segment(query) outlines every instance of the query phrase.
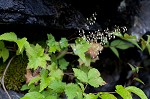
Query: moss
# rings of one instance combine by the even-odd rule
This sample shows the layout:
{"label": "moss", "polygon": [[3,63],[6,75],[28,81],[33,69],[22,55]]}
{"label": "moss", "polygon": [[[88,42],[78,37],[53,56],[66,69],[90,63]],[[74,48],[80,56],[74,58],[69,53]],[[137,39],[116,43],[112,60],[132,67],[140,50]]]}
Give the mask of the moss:
{"label": "moss", "polygon": [[[20,56],[16,56],[12,61],[6,73],[5,77],[4,81],[5,79],[5,85],[7,89],[8,90],[12,90],[19,91],[22,86],[25,82],[25,76],[27,64],[28,60],[26,56],[18,55]],[[5,69],[8,62],[3,63],[0,67],[0,76],[2,76],[3,72]]]}

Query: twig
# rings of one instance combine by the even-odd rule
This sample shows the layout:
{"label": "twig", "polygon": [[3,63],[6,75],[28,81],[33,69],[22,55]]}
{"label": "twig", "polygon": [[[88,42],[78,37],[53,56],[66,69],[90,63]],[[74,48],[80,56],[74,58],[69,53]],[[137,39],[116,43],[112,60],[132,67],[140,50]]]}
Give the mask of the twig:
{"label": "twig", "polygon": [[9,99],[11,99],[11,98],[8,92],[5,87],[4,82],[4,78],[8,68],[9,67],[11,62],[15,56],[13,56],[9,61],[3,73],[1,81],[2,86],[7,95]]}
{"label": "twig", "polygon": [[64,49],[66,50],[61,51],[56,58],[57,60],[63,57],[68,51],[68,49]]}

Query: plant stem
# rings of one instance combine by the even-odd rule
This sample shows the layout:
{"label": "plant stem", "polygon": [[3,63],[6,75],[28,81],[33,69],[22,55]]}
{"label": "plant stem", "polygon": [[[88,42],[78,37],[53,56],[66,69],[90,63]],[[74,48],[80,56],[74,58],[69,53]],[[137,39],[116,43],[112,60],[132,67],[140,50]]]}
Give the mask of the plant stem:
{"label": "plant stem", "polygon": [[11,62],[15,56],[13,56],[9,61],[3,73],[1,81],[2,86],[7,95],[9,99],[11,99],[11,98],[7,90],[6,89],[4,82],[4,78],[8,68],[9,67]]}

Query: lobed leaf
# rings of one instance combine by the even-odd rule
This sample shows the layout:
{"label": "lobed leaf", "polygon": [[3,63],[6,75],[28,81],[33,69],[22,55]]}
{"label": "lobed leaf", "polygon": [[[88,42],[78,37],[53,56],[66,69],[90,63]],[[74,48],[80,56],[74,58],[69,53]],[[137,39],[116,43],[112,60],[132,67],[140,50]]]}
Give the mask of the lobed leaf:
{"label": "lobed leaf", "polygon": [[88,82],[88,78],[86,73],[79,69],[73,68],[74,74],[77,78],[78,79],[82,82],[88,83],[86,82]]}
{"label": "lobed leaf", "polygon": [[30,92],[26,94],[25,95],[25,96],[19,99],[46,99],[43,97],[45,96],[38,92]]}
{"label": "lobed leaf", "polygon": [[13,41],[14,43],[17,39],[17,35],[13,32],[8,32],[10,33],[5,33],[1,35],[0,36],[0,40]]}
{"label": "lobed leaf", "polygon": [[54,42],[54,44],[50,46],[49,47],[49,52],[51,53],[55,53],[56,51],[60,51],[61,50],[60,46],[58,42]]}
{"label": "lobed leaf", "polygon": [[54,53],[57,51],[60,51],[61,50],[59,42],[56,42],[54,36],[51,34],[46,35],[48,36],[47,44],[49,48],[49,51],[47,52]]}
{"label": "lobed leaf", "polygon": [[107,83],[100,77],[100,73],[97,69],[93,68],[89,70],[88,75],[88,82],[91,86],[98,87],[99,87],[100,84],[101,86]]}
{"label": "lobed leaf", "polygon": [[47,87],[50,88],[57,93],[61,93],[64,92],[66,85],[66,83],[58,81],[52,81],[54,82],[50,82],[52,83]]}
{"label": "lobed leaf", "polygon": [[66,94],[68,98],[66,99],[73,99],[78,96],[78,95],[81,90],[79,86],[75,84],[71,83],[70,83],[66,86],[65,90],[65,94]]}
{"label": "lobed leaf", "polygon": [[53,79],[61,81],[63,77],[64,74],[62,70],[58,69],[55,70],[50,72],[50,75]]}
{"label": "lobed leaf", "polygon": [[59,40],[60,46],[62,49],[68,47],[68,40],[65,38],[61,38],[60,42]]}
{"label": "lobed leaf", "polygon": [[98,87],[106,84],[106,82],[100,77],[96,78],[89,79],[88,83],[92,86],[94,87]]}
{"label": "lobed leaf", "polygon": [[72,48],[75,55],[78,55],[85,64],[86,61],[85,52],[87,52],[89,47],[90,47],[90,45],[86,40],[82,39],[78,39],[74,42],[76,42],[76,45],[72,44],[74,45],[71,45]]}
{"label": "lobed leaf", "polygon": [[39,93],[40,92],[42,91],[48,86],[49,86],[51,79],[51,77],[48,77],[48,70],[45,70],[43,69],[40,74],[41,76],[40,89]]}
{"label": "lobed leaf", "polygon": [[38,68],[39,66],[45,68],[46,68],[47,61],[50,60],[50,56],[49,58],[48,54],[44,54],[44,55],[40,57],[36,56],[29,56],[28,69],[31,68],[32,69],[33,67],[34,70]]}
{"label": "lobed leaf", "polygon": [[23,38],[15,41],[17,43],[19,50],[19,52],[23,52],[22,51],[24,47],[26,42],[27,42],[27,38]]}
{"label": "lobed leaf", "polygon": [[94,68],[93,68],[89,70],[88,75],[88,79],[97,78],[100,76],[100,72],[98,70]]}
{"label": "lobed leaf", "polygon": [[39,81],[41,78],[40,76],[35,76],[37,77],[33,77],[30,81],[28,85],[30,85]]}
{"label": "lobed leaf", "polygon": [[69,62],[67,62],[64,58],[62,58],[58,60],[59,65],[60,69],[64,70],[67,69],[68,64],[69,66]]}

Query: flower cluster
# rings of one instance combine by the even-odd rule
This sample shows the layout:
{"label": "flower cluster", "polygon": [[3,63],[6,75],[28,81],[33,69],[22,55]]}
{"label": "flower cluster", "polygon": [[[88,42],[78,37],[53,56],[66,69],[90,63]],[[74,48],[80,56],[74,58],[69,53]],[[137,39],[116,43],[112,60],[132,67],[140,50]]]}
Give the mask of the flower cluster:
{"label": "flower cluster", "polygon": [[[128,30],[126,29],[128,28],[124,27],[115,26],[113,30],[111,32],[108,28],[102,31],[99,29],[92,31],[89,30],[89,27],[95,24],[96,20],[96,15],[98,14],[94,13],[90,18],[87,18],[87,22],[86,26],[88,30],[89,31],[82,29],[80,29],[79,32],[79,36],[85,39],[93,46],[90,46],[94,48],[90,48],[88,52],[90,52],[89,54],[93,57],[98,56],[101,51],[103,50],[103,46],[110,40],[115,38],[115,35],[112,34],[115,32],[120,32],[124,33]],[[92,56],[91,54],[92,52]]]}

